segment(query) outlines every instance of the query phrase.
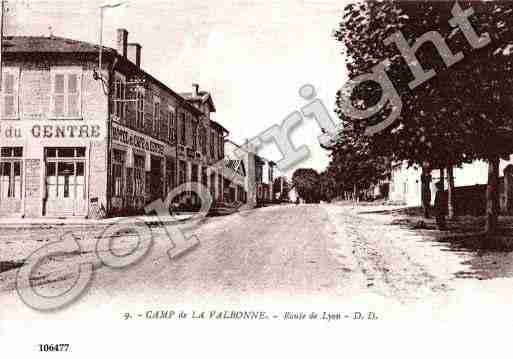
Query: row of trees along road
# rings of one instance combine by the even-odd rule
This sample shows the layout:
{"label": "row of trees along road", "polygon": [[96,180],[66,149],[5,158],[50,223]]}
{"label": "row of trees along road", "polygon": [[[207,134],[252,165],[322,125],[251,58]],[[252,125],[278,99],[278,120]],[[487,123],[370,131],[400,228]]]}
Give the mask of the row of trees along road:
{"label": "row of trees along road", "polygon": [[[347,71],[350,78],[372,71],[373,67],[387,58],[392,62],[386,72],[401,97],[403,105],[401,115],[391,126],[372,136],[363,135],[366,127],[384,120],[390,112],[390,107],[367,120],[355,120],[344,115],[341,110],[341,96],[348,95],[338,92],[337,111],[344,128],[352,125],[352,131],[341,133],[330,146],[332,161],[327,171],[340,183],[365,185],[375,182],[384,175],[383,166],[393,162],[406,161],[411,166],[420,166],[425,174],[434,169],[450,169],[475,160],[486,160],[490,166],[487,190],[486,230],[493,233],[496,229],[499,208],[497,190],[499,170],[499,158],[512,153],[512,61],[509,55],[513,53],[513,1],[458,1],[459,6],[464,10],[472,7],[475,13],[470,20],[477,34],[489,33],[492,42],[480,49],[473,49],[460,29],[451,27],[449,22],[455,1],[384,1],[359,0],[346,7],[344,16],[334,34],[335,39],[341,42],[345,51]],[[395,44],[385,45],[383,40],[400,30],[410,46],[425,33],[435,30],[445,39],[453,54],[464,53],[464,59],[447,68],[435,46],[428,41],[415,54],[425,71],[434,69],[437,75],[412,90],[407,85],[415,79]],[[351,95],[352,103],[361,110],[377,104],[382,94],[379,84],[365,81]]]}

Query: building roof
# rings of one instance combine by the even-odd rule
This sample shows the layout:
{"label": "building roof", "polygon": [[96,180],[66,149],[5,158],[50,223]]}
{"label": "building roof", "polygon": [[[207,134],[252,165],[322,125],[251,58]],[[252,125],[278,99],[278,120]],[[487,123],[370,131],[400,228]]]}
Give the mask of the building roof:
{"label": "building roof", "polygon": [[[276,166],[276,162],[271,160],[266,159],[266,158],[255,153],[254,152],[255,158],[255,160],[257,164],[266,164],[266,163],[273,167]],[[240,149],[246,152],[246,153],[249,152],[247,146],[245,145],[240,145],[235,142],[231,140],[226,141],[230,143]]]}
{"label": "building roof", "polygon": [[[95,54],[99,52],[100,46],[92,43],[54,36],[6,36],[3,40],[3,53],[10,53],[91,53]],[[171,88],[139,67],[137,70],[145,74],[147,78],[157,83],[176,96],[181,97],[190,109],[196,111],[198,114],[203,113],[192,104],[196,101],[208,102],[215,113],[215,107],[210,93],[205,91],[199,91],[199,96],[193,96],[193,92],[187,93],[178,93],[172,90]],[[103,46],[103,50],[106,54],[122,58],[115,49]],[[227,129],[215,121],[211,120],[211,124],[222,131],[229,133]],[[129,59],[124,59],[133,66],[136,66]]]}
{"label": "building roof", "polygon": [[[47,37],[43,36],[8,36],[3,38],[3,53],[21,54],[26,53],[60,53],[71,54],[82,53],[95,54],[99,53],[100,46],[92,43],[54,36]],[[141,68],[136,69],[143,73],[145,77],[156,83],[177,97],[182,99],[183,103],[191,110],[195,111],[198,115],[203,113],[194,106],[186,99],[170,88],[165,84]],[[110,55],[124,60],[124,63],[130,64],[133,68],[137,66],[128,59],[124,59],[115,49],[103,46],[104,55]]]}
{"label": "building roof", "polygon": [[[48,37],[42,36],[8,36],[3,38],[3,52],[12,52],[27,53],[31,52],[54,53],[97,53],[100,47],[101,46],[90,43],[61,37],[52,36]],[[105,52],[111,52],[116,50],[104,46]]]}
{"label": "building roof", "polygon": [[225,159],[225,166],[230,169],[242,176],[245,177],[246,175],[244,164],[243,160],[237,160]]}
{"label": "building roof", "polygon": [[197,97],[194,93],[190,92],[183,92],[179,94],[188,101],[192,103],[199,102],[203,103],[208,102],[210,106],[210,108],[212,112],[216,112],[216,110],[212,97],[210,93],[205,91],[199,91]]}
{"label": "building roof", "polygon": [[210,125],[211,123],[212,127],[216,128],[228,134],[230,132],[227,129],[217,122],[213,120],[210,120]]}

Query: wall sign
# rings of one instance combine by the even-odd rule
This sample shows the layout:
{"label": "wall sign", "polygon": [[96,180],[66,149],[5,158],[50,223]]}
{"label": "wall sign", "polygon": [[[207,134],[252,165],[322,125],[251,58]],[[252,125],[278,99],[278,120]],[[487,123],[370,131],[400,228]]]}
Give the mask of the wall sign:
{"label": "wall sign", "polygon": [[165,146],[159,143],[152,140],[147,136],[143,135],[131,130],[123,128],[117,125],[113,124],[112,131],[112,140],[136,148],[155,153],[155,154],[164,155]]}

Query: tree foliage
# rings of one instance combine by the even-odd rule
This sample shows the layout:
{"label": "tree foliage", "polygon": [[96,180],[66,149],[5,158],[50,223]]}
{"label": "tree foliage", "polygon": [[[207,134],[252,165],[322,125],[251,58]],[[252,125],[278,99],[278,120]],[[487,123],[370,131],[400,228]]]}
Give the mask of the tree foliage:
{"label": "tree foliage", "polygon": [[[361,0],[347,6],[344,18],[334,35],[335,39],[344,45],[348,72],[350,78],[371,72],[374,66],[388,58],[391,62],[386,72],[401,98],[402,107],[401,114],[392,125],[370,138],[361,139],[366,127],[384,120],[391,113],[390,105],[379,113],[365,120],[356,120],[348,117],[342,112],[341,98],[349,95],[339,91],[337,102],[338,115],[346,128],[352,125],[353,131],[340,136],[334,149],[334,156],[345,144],[350,146],[359,141],[366,144],[372,156],[383,156],[393,161],[407,161],[411,165],[422,165],[429,164],[431,168],[441,168],[458,165],[478,159],[485,159],[496,168],[498,157],[513,152],[511,107],[513,38],[513,1],[396,1],[392,0],[374,1]],[[415,79],[412,72],[395,44],[385,45],[385,40],[400,30],[410,46],[427,32],[435,31],[441,35],[453,54],[462,53],[464,58],[448,68],[433,43],[427,42],[415,53],[424,71],[434,69],[437,75],[412,89],[408,85]],[[452,27],[448,21],[454,16],[451,12],[457,3],[464,10],[472,8],[474,13],[469,19],[477,35],[488,34],[492,41],[482,48],[474,48],[459,27]],[[381,99],[382,91],[378,83],[364,82],[349,96],[355,107],[365,109],[375,105]],[[493,179],[489,183],[489,198],[498,198],[494,194],[497,190],[492,184],[497,182]],[[498,207],[494,203],[490,208]]]}
{"label": "tree foliage", "polygon": [[[449,21],[452,17],[453,1],[398,1],[387,0],[379,2],[361,1],[347,7],[344,19],[334,37],[345,45],[348,71],[351,78],[371,71],[372,67],[387,58],[392,62],[387,73],[401,96],[403,107],[400,116],[393,126],[374,136],[370,142],[375,152],[399,161],[406,160],[411,164],[422,164],[427,161],[434,168],[445,167],[449,164],[459,164],[476,159],[486,159],[505,150],[503,141],[497,142],[500,134],[499,128],[510,127],[507,104],[510,100],[510,91],[503,91],[511,87],[511,76],[505,76],[511,69],[511,59],[507,50],[511,36],[513,3],[505,1],[459,1],[462,10],[472,7],[476,13],[469,19],[478,34],[489,33],[492,43],[482,49],[473,49],[459,28],[450,27]],[[448,69],[436,49],[431,43],[427,42],[415,53],[425,70],[435,69],[436,76],[412,90],[408,85],[414,78],[395,44],[385,45],[384,40],[399,30],[411,45],[429,31],[437,31],[446,41],[453,54],[461,52],[465,57]],[[369,82],[361,85],[353,95],[354,101],[362,107],[370,106],[378,101],[382,94],[379,86]],[[354,127],[357,137],[369,123],[381,121],[389,114],[386,110],[366,121],[357,122]],[[355,122],[343,114],[338,106],[339,115],[346,126]]]}
{"label": "tree foliage", "polygon": [[295,188],[299,196],[304,199],[308,203],[314,203],[319,200],[320,192],[320,177],[318,172],[313,169],[309,168],[300,168],[293,173],[292,180],[293,187]]}

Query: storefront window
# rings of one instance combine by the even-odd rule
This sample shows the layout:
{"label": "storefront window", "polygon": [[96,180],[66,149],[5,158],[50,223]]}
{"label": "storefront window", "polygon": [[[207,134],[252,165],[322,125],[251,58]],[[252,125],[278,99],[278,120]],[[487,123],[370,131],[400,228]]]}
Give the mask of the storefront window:
{"label": "storefront window", "polygon": [[135,195],[134,194],[134,180],[133,176],[134,170],[131,168],[126,168],[126,186],[125,191],[126,195],[131,196]]}
{"label": "storefront window", "polygon": [[199,170],[198,165],[193,164],[191,170],[191,182],[198,182],[199,180],[198,176],[199,174]]}
{"label": "storefront window", "polygon": [[167,158],[166,161],[166,167],[167,187],[167,193],[169,193],[175,186],[176,176],[175,163],[175,159],[171,158]]}
{"label": "storefront window", "polygon": [[215,173],[212,173],[210,177],[210,191],[213,198],[215,199],[215,181],[216,177]]}
{"label": "storefront window", "polygon": [[113,164],[112,162],[113,170],[113,187],[114,185],[113,195],[116,197],[122,197],[123,193],[124,185],[124,172],[126,153],[122,151],[117,150],[113,150]]}
{"label": "storefront window", "polygon": [[219,199],[222,199],[223,187],[223,179],[222,175],[219,175],[218,178],[218,195]]}
{"label": "storefront window", "polygon": [[139,197],[143,197],[145,194],[145,158],[142,156],[134,155],[134,184],[135,196]]}
{"label": "storefront window", "polygon": [[63,147],[61,148],[45,148],[46,166],[46,181],[47,195],[49,200],[58,200],[69,199],[73,201],[65,204],[62,202],[61,204],[63,208],[67,205],[72,206],[74,201],[82,201],[85,197],[85,147]]}
{"label": "storefront window", "polygon": [[180,168],[179,169],[179,185],[183,184],[187,182],[186,175],[186,162],[184,161],[180,161],[179,164]]}
{"label": "storefront window", "polygon": [[202,170],[202,176],[201,183],[206,187],[208,183],[207,167],[203,167]]}
{"label": "storefront window", "polygon": [[21,183],[22,165],[23,147],[2,147],[0,154],[0,199],[21,199]]}

